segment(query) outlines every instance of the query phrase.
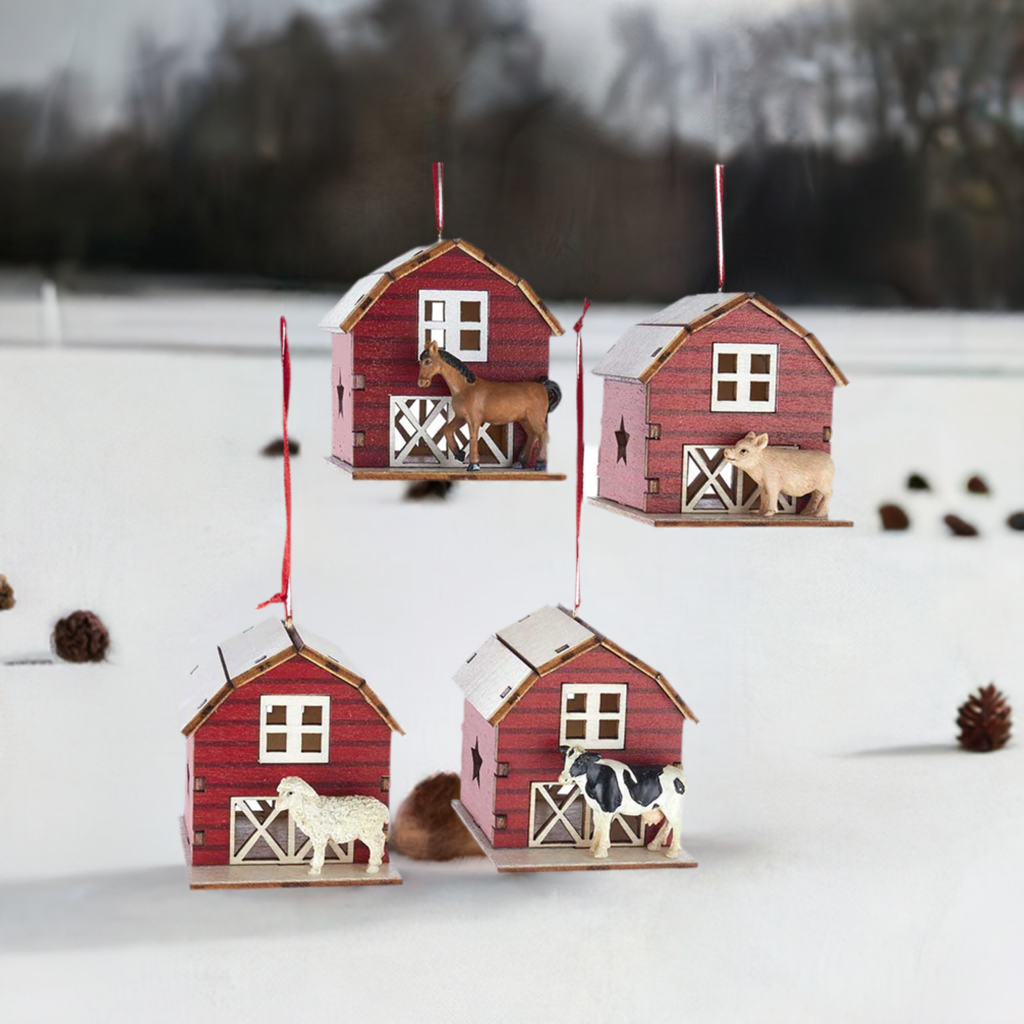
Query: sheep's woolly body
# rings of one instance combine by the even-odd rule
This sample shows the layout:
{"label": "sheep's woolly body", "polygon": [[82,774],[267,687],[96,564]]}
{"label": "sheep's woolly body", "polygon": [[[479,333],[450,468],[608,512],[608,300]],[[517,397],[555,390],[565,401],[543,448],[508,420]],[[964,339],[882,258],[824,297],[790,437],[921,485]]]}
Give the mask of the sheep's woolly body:
{"label": "sheep's woolly body", "polygon": [[328,841],[343,843],[359,840],[368,847],[370,854],[367,873],[377,873],[382,862],[387,837],[388,809],[380,800],[366,796],[351,796],[331,797],[318,795],[313,787],[298,777],[285,777],[278,786],[278,805],[286,809],[294,822],[311,840],[314,850],[310,874],[320,874],[324,861]]}

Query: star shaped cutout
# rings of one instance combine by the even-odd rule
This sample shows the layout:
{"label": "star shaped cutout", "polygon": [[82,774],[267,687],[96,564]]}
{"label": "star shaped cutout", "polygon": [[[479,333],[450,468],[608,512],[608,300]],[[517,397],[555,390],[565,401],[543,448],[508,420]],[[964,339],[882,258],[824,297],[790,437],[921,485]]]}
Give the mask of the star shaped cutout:
{"label": "star shaped cutout", "polygon": [[473,770],[472,780],[480,784],[480,773],[483,761],[482,757],[479,750],[479,742],[477,738],[471,751]]}
{"label": "star shaped cutout", "polygon": [[624,424],[624,417],[620,417],[620,425],[619,429],[615,431],[614,435],[616,439],[618,448],[616,462],[620,461],[628,465],[627,458],[627,446],[631,435],[626,430]]}
{"label": "star shaped cutout", "polygon": [[336,385],[338,397],[339,417],[343,415],[343,408],[344,386],[341,384]]}

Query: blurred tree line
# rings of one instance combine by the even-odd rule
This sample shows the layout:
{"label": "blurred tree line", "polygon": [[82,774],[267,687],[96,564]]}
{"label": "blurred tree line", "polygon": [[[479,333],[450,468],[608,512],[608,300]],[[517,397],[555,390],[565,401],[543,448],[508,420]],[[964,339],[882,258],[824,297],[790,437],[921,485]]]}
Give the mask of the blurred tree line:
{"label": "blurred tree line", "polygon": [[[42,92],[0,92],[0,263],[41,265],[65,278],[76,268],[226,274],[301,284],[348,281],[435,234],[429,162],[445,160],[446,234],[469,239],[526,277],[543,296],[663,301],[717,286],[711,171],[717,149],[726,153],[727,287],[757,289],[777,300],[1024,308],[1024,0],[857,0],[694,36],[681,53],[668,46],[651,13],[633,9],[615,18],[620,58],[602,110],[587,110],[544,77],[542,40],[521,11],[482,0],[376,0],[340,27],[301,14],[273,32],[254,34],[229,21],[201,70],[185,72],[175,51],[141,40],[123,118],[114,129],[91,133],[76,119],[76,83],[67,79]],[[716,131],[707,131],[717,79]]]}

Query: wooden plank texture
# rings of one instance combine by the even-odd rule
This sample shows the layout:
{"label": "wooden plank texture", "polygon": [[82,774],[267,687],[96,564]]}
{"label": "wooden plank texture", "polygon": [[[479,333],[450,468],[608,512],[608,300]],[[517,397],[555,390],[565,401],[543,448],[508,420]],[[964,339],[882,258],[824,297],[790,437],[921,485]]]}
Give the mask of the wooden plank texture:
{"label": "wooden plank texture", "polygon": [[484,468],[477,472],[441,467],[433,468],[419,468],[387,467],[367,469],[353,467],[332,456],[324,459],[330,464],[348,473],[356,480],[403,481],[436,480],[506,482],[518,481],[525,482],[554,481],[566,481],[565,473],[541,472],[533,470],[517,470],[509,468]]}
{"label": "wooden plank texture", "polygon": [[786,514],[778,514],[772,517],[753,516],[718,513],[650,513],[599,497],[588,497],[589,504],[656,527],[809,527],[814,528],[851,527],[855,524],[851,521]]}

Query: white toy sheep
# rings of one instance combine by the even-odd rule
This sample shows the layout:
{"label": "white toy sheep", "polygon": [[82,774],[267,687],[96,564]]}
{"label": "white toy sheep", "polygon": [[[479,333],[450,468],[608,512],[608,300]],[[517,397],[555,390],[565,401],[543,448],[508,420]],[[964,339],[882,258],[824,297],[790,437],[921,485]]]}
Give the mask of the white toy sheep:
{"label": "white toy sheep", "polygon": [[288,811],[294,822],[311,840],[314,851],[309,873],[318,876],[323,866],[328,841],[347,843],[358,839],[366,845],[370,852],[367,873],[377,873],[382,862],[387,838],[388,808],[376,798],[365,796],[328,797],[319,795],[308,783],[297,777],[286,777],[279,782],[276,806]]}

